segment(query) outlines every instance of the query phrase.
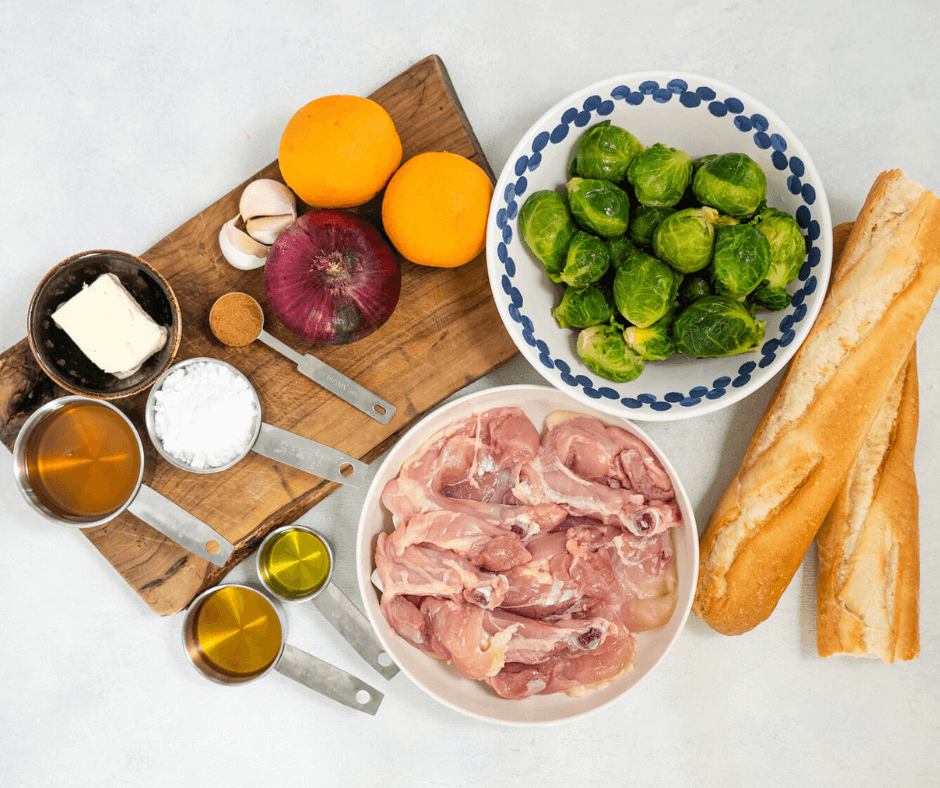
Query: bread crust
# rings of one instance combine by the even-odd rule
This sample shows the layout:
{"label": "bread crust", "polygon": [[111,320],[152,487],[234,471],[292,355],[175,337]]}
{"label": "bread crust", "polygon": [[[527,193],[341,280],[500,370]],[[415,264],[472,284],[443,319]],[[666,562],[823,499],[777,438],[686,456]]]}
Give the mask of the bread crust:
{"label": "bread crust", "polygon": [[917,332],[940,286],[940,200],[895,169],[878,175],[847,241],[840,269],[811,332],[789,366],[757,428],[739,470],[722,497],[707,524],[701,540],[700,567],[693,611],[717,631],[729,635],[745,633],[768,618],[792,579],[844,483],[889,390],[905,364]]}

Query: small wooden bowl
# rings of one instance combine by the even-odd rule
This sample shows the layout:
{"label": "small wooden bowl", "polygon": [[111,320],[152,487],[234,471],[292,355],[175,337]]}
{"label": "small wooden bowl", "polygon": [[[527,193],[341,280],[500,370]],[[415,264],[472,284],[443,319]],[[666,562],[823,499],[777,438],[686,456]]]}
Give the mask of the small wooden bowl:
{"label": "small wooden bowl", "polygon": [[[34,293],[29,307],[27,336],[32,353],[43,370],[54,382],[69,392],[94,398],[113,399],[128,397],[146,390],[173,362],[181,342],[181,315],[178,301],[168,281],[150,265],[141,259],[126,253],[110,250],[94,250],[80,253],[68,258],[57,265],[44,277]],[[154,354],[131,376],[121,379],[103,371],[90,361],[71,339],[52,319],[52,312],[103,273],[114,273],[147,314],[156,322],[168,329],[168,338],[163,348]]]}

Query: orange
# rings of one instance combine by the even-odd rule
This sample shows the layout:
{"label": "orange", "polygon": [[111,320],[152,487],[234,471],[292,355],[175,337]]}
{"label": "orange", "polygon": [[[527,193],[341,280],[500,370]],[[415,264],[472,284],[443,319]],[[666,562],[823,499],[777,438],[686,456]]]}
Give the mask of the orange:
{"label": "orange", "polygon": [[285,182],[304,203],[317,208],[348,208],[364,204],[378,194],[401,163],[402,144],[391,117],[381,105],[367,98],[349,95],[330,95],[311,101],[294,114],[283,131],[278,152],[279,167]]}
{"label": "orange", "polygon": [[382,206],[383,225],[390,241],[406,259],[422,265],[447,268],[460,266],[474,259],[483,251],[488,212],[493,190],[492,183],[483,169],[463,156],[447,152],[426,152],[409,159],[392,177],[386,189]]}

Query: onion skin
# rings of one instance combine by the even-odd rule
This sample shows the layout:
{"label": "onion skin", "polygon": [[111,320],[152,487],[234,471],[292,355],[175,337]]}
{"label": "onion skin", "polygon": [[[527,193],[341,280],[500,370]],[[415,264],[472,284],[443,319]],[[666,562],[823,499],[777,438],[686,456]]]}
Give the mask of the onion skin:
{"label": "onion skin", "polygon": [[386,322],[398,303],[401,287],[401,271],[397,256],[375,227],[357,215],[344,210],[324,209],[305,213],[282,231],[269,251],[264,271],[266,298],[273,312],[290,331],[314,343],[339,345],[357,341],[369,335]]}

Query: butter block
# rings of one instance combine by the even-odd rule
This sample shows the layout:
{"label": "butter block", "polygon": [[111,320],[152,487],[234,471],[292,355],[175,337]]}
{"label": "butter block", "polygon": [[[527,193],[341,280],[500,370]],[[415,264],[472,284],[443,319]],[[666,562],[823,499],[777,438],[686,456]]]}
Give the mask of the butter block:
{"label": "butter block", "polygon": [[114,274],[108,273],[99,276],[91,285],[85,284],[81,291],[59,306],[52,315],[53,320],[76,344],[83,353],[100,369],[119,378],[125,378],[136,372],[147,359],[165,345],[168,335],[167,329],[157,324],[142,308]]}

